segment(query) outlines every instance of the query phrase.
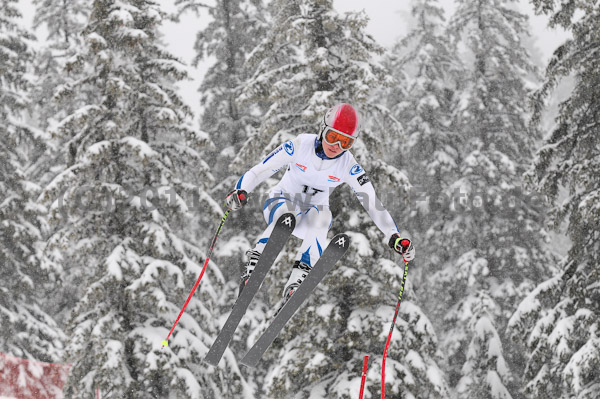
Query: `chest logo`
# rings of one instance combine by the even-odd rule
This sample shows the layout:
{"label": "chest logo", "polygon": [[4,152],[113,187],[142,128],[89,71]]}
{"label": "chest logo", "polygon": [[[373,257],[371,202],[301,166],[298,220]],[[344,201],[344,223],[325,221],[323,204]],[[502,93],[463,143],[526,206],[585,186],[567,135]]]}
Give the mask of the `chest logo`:
{"label": "chest logo", "polygon": [[292,141],[290,140],[283,144],[283,146],[285,150],[288,155],[293,155],[294,151],[294,146]]}
{"label": "chest logo", "polygon": [[301,171],[305,172],[307,168],[307,167],[298,163],[296,163],[296,165]]}
{"label": "chest logo", "polygon": [[356,164],[351,168],[350,173],[352,175],[356,175],[363,172],[364,171],[362,167],[358,164]]}
{"label": "chest logo", "polygon": [[333,176],[329,175],[331,176],[327,176],[329,177],[328,181],[333,182],[340,182],[340,178]]}

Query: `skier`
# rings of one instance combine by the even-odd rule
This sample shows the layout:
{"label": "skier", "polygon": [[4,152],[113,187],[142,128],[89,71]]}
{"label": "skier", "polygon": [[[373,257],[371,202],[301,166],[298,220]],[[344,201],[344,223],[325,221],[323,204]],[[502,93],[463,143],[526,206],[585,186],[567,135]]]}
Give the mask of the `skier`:
{"label": "skier", "polygon": [[343,103],[334,106],[324,115],[319,134],[301,134],[279,146],[260,163],[253,167],[240,177],[234,190],[227,195],[225,203],[232,210],[238,210],[247,203],[248,195],[259,184],[284,167],[288,169],[277,185],[272,188],[264,206],[263,213],[268,226],[260,236],[254,248],[246,252],[248,259],[241,276],[239,292],[243,290],[269,238],[277,219],[286,212],[293,212],[297,219],[294,235],[303,240],[292,269],[291,274],[283,290],[284,304],[303,281],[322,253],[332,221],[332,214],[329,207],[329,197],[334,188],[343,183],[349,184],[376,225],[389,238],[389,246],[407,261],[414,259],[415,251],[410,239],[401,237],[394,221],[378,200],[373,186],[364,170],[349,151],[358,138],[360,125],[358,112],[350,105]]}

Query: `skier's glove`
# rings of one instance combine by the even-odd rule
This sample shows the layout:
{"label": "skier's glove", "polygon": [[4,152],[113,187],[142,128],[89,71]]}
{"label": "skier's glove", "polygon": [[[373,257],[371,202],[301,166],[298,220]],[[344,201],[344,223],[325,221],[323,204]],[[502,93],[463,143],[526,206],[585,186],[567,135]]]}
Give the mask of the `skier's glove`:
{"label": "skier's glove", "polygon": [[395,251],[403,256],[403,259],[407,262],[413,260],[415,256],[415,250],[410,239],[406,238],[402,238],[398,233],[394,233],[389,242],[389,246]]}
{"label": "skier's glove", "polygon": [[234,211],[239,209],[246,205],[248,198],[247,191],[239,189],[235,189],[228,194],[225,199],[225,203],[228,209],[230,209]]}

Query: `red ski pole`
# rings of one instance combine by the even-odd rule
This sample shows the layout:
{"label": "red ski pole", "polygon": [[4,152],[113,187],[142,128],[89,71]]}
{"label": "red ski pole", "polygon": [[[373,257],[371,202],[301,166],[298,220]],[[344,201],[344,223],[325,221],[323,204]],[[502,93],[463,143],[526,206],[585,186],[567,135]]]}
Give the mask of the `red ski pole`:
{"label": "red ski pole", "polygon": [[409,262],[405,261],[405,266],[403,278],[401,284],[399,296],[394,315],[392,324],[390,330],[386,343],[383,355],[382,368],[382,376],[381,395],[381,399],[385,399],[385,365],[388,351],[393,331],[398,313],[404,290],[406,280],[408,271],[408,263]]}
{"label": "red ski pole", "polygon": [[363,365],[362,375],[360,392],[359,399],[363,399],[363,396],[365,385],[367,373],[368,363],[369,356],[365,354]]}
{"label": "red ski pole", "polygon": [[225,213],[212,240],[210,247],[201,272],[196,282],[182,308],[176,320],[170,330],[166,338],[162,343],[162,347],[168,346],[168,341],[175,327],[180,319],[199,284],[204,274],[208,264],[214,248],[218,237],[221,231],[227,217],[231,209],[228,209]]}

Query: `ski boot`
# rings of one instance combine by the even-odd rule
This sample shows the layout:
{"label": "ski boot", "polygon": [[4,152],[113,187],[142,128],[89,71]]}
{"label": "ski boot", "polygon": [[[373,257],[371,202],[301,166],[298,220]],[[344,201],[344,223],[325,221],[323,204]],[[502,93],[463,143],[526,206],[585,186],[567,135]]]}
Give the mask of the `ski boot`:
{"label": "ski boot", "polygon": [[304,280],[312,268],[304,262],[299,261],[295,261],[288,281],[285,286],[283,293],[283,297],[279,304],[275,313],[273,317],[276,317],[283,308],[287,302],[300,285]]}
{"label": "ski boot", "polygon": [[288,301],[291,296],[297,289],[304,280],[312,268],[304,262],[299,261],[295,261],[292,270],[291,274],[288,281],[285,286],[283,296],[284,304]]}
{"label": "ski boot", "polygon": [[238,297],[240,296],[243,289],[247,283],[254,269],[261,254],[259,251],[249,250],[245,252],[248,258],[246,263],[243,267],[243,271],[240,278],[239,291]]}

